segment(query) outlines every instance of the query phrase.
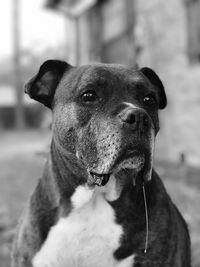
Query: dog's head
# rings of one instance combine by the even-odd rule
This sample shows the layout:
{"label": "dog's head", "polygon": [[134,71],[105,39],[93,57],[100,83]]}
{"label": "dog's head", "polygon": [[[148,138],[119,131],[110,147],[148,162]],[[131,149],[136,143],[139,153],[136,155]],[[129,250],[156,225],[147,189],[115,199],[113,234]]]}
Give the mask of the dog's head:
{"label": "dog's head", "polygon": [[159,129],[158,109],[163,109],[166,105],[166,97],[163,85],[159,78],[153,70],[149,68],[136,69],[127,67],[120,65],[96,64],[78,67],[73,67],[65,62],[54,60],[48,60],[40,68],[38,73],[26,84],[26,92],[34,99],[42,103],[53,110],[53,128],[54,136],[59,145],[66,150],[76,156],[77,161],[84,165],[88,173],[88,183],[103,185],[107,182],[111,173],[118,173],[123,169],[136,173],[143,171],[144,180],[150,179],[151,175],[154,139]]}

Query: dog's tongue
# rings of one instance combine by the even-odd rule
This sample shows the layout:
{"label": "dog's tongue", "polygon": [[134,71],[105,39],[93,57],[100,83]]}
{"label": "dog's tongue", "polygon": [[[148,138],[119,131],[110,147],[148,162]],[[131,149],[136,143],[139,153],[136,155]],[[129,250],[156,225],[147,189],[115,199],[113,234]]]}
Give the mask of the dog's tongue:
{"label": "dog's tongue", "polygon": [[100,174],[92,173],[92,172],[90,173],[93,179],[93,184],[98,186],[102,186],[106,185],[109,180],[110,174]]}

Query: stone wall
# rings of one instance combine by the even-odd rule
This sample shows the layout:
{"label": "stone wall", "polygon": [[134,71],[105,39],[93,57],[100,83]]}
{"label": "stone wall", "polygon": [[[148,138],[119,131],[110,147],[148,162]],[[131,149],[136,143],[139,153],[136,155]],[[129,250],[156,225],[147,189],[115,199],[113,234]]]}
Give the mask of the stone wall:
{"label": "stone wall", "polygon": [[158,73],[164,83],[168,99],[168,106],[166,110],[162,111],[160,115],[161,121],[161,130],[158,138],[157,147],[157,154],[162,158],[179,161],[181,153],[184,153],[187,162],[193,164],[200,164],[200,63],[192,64],[189,61],[187,51],[187,21],[186,6],[183,0],[170,0],[166,1],[160,0],[136,0],[136,15],[135,40],[140,52],[137,60],[140,66],[150,66]]}

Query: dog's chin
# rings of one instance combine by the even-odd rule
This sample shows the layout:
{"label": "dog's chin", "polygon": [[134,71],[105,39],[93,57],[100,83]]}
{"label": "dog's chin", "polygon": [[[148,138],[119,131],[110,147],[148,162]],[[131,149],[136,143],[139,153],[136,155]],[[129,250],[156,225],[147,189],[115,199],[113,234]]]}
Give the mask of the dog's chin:
{"label": "dog's chin", "polygon": [[105,186],[108,182],[112,173],[103,173],[101,174],[90,171],[89,174],[88,184],[91,186],[96,186],[94,185],[101,186]]}
{"label": "dog's chin", "polygon": [[88,173],[89,173],[88,184],[90,186],[96,186],[94,185],[101,186],[105,186],[108,182],[110,178],[111,175],[113,175],[117,177],[117,174],[121,172],[123,170],[127,171],[127,170],[131,171],[135,177],[139,171],[141,171],[145,164],[145,155],[141,154],[142,155],[136,155],[117,162],[117,164],[113,164],[113,167],[104,172],[101,173],[94,170],[89,170]]}

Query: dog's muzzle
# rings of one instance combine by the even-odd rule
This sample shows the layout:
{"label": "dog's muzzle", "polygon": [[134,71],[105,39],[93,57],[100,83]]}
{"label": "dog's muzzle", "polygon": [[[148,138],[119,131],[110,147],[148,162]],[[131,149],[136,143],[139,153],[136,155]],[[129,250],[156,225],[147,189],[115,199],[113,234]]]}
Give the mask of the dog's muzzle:
{"label": "dog's muzzle", "polygon": [[96,156],[97,160],[88,165],[88,184],[100,186],[105,186],[108,182],[111,174],[116,174],[122,170],[132,170],[133,173],[137,173],[144,167],[150,170],[152,166],[152,154],[153,152],[152,147],[154,144],[152,136],[154,132],[152,121],[148,114],[143,109],[137,108],[127,107],[120,111],[116,117],[117,119],[117,127],[112,129],[109,124],[106,132],[100,132],[97,138],[96,148],[97,152]]}
{"label": "dog's muzzle", "polygon": [[133,131],[140,132],[138,133],[143,133],[148,132],[151,126],[151,120],[147,113],[142,109],[138,108],[135,108],[129,107],[127,108],[126,108],[119,113],[118,117],[121,123],[126,127]]}

